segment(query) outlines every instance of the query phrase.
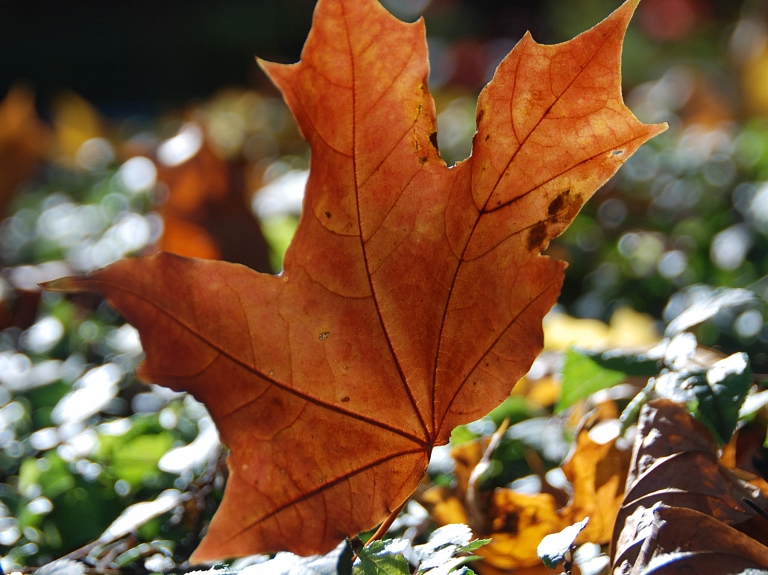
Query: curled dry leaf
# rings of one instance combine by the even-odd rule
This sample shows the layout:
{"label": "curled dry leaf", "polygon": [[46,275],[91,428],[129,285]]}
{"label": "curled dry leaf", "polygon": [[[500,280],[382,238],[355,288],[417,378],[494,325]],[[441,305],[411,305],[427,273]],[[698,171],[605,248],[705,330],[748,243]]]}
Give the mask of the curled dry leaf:
{"label": "curled dry leaf", "polygon": [[557,300],[565,264],[540,255],[551,239],[561,233],[586,201],[642,143],[665,128],[641,124],[622,102],[619,70],[623,33],[639,0],[630,0],[595,28],[562,45],[542,46],[526,35],[502,63],[479,99],[472,157],[449,169],[437,151],[435,107],[427,88],[428,65],[424,23],[405,24],[392,16],[375,0],[320,0],[300,62],[294,65],[260,64],[281,90],[313,152],[303,214],[280,277],[259,274],[242,266],[163,255],[125,260],[85,276],[56,281],[50,289],[101,291],[139,330],[147,356],[139,372],[144,379],[189,392],[207,405],[231,454],[229,479],[221,505],[192,561],[201,561],[285,549],[301,554],[326,553],[344,537],[375,526],[409,497],[422,477],[433,446],[447,443],[452,427],[478,418],[503,401],[542,348],[541,319]]}
{"label": "curled dry leaf", "polygon": [[763,510],[768,508],[768,501],[757,488],[739,479],[719,462],[717,455],[717,443],[709,430],[690,416],[685,407],[668,400],[655,400],[643,406],[624,503],[617,519],[612,543],[614,574],[677,573],[736,573],[747,568],[768,568],[768,521],[743,501],[746,497]]}

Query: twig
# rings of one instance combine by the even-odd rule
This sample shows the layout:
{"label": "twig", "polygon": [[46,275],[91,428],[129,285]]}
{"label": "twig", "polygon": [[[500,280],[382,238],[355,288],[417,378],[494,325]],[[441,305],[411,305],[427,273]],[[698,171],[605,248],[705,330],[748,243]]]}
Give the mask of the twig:
{"label": "twig", "polygon": [[745,496],[742,500],[748,506],[754,510],[762,517],[768,520],[768,511],[765,510],[758,506],[755,502]]}

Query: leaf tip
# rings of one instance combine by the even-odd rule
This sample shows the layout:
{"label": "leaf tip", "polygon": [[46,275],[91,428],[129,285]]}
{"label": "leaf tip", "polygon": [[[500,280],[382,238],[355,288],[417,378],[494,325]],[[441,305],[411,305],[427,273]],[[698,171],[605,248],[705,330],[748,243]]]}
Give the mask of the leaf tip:
{"label": "leaf tip", "polygon": [[82,291],[82,288],[78,285],[81,278],[78,276],[65,276],[56,279],[38,283],[39,287],[46,291],[55,292],[67,292]]}

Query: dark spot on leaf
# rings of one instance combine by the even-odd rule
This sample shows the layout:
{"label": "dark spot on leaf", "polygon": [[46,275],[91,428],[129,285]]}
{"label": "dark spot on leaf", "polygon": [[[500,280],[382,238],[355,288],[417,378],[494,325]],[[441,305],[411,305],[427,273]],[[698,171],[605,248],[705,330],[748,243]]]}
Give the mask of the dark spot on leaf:
{"label": "dark spot on leaf", "polygon": [[419,160],[421,164],[425,164],[428,160],[428,158],[426,157],[420,157]]}
{"label": "dark spot on leaf", "polygon": [[561,211],[561,210],[565,204],[567,198],[570,193],[570,188],[564,192],[560,193],[549,205],[548,210],[548,214],[551,216],[556,214]]}
{"label": "dark spot on leaf", "polygon": [[479,127],[479,125],[484,115],[484,111],[485,112],[482,108],[481,110],[479,110],[476,116],[476,123]]}
{"label": "dark spot on leaf", "polygon": [[429,138],[431,143],[435,149],[435,150],[439,151],[439,147],[438,142],[437,133],[438,132],[435,131],[431,132]]}
{"label": "dark spot on leaf", "polygon": [[344,396],[346,397],[341,398],[341,402],[345,402],[345,403],[350,401],[350,398],[348,396]]}
{"label": "dark spot on leaf", "polygon": [[490,365],[490,363],[488,362],[485,363],[486,367],[489,367]]}
{"label": "dark spot on leaf", "polygon": [[332,215],[331,212],[327,211],[325,213],[326,218],[329,218],[330,219]]}
{"label": "dark spot on leaf", "polygon": [[489,134],[487,135],[486,135],[485,139],[486,143],[490,138],[490,134]]}
{"label": "dark spot on leaf", "polygon": [[551,202],[548,208],[548,213],[554,221],[561,222],[570,222],[580,210],[582,203],[582,198],[577,194],[573,194],[569,188],[560,194]]}
{"label": "dark spot on leaf", "polygon": [[542,246],[542,244],[547,240],[547,226],[545,222],[540,222],[533,226],[530,230],[528,238],[528,250],[533,251]]}

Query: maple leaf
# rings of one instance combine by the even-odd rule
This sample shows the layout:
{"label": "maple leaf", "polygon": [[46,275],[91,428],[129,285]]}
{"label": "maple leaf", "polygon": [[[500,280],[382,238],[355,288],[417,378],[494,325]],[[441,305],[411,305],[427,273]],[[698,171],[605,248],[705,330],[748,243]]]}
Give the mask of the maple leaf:
{"label": "maple leaf", "polygon": [[553,237],[562,232],[584,203],[642,143],[665,128],[641,124],[622,102],[619,71],[622,38],[638,0],[630,0],[595,28],[564,44],[543,47],[527,34],[500,65],[492,82],[480,93],[472,157],[449,169],[437,153],[435,107],[427,88],[428,67],[424,23],[403,24],[373,0],[320,0],[300,62],[294,65],[260,64],[283,94],[313,152],[303,214],[280,276],[261,275],[242,266],[162,254],[122,261],[82,277],[55,281],[50,289],[101,291],[139,330],[146,353],[139,376],[174,389],[189,391],[207,406],[230,452],[230,475],[223,500],[192,562],[284,549],[300,554],[327,553],[344,537],[375,526],[409,497],[424,473],[433,446],[446,443],[452,427],[479,418],[506,398],[542,347],[541,319],[559,295],[565,264],[539,255]]}

